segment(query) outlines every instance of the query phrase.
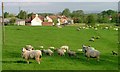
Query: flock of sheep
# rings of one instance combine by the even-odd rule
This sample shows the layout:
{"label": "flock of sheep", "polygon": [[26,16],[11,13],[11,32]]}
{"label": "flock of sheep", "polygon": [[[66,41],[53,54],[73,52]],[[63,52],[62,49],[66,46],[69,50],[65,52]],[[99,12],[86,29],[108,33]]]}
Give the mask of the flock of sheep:
{"label": "flock of sheep", "polygon": [[[95,30],[96,32],[98,29],[99,25],[95,27],[89,26],[78,27],[76,30],[79,31],[82,29],[90,29],[91,28]],[[107,30],[112,29],[116,31],[118,31],[118,27],[108,26],[104,27],[99,28],[101,29],[103,29]]]}
{"label": "flock of sheep", "polygon": [[[76,52],[69,49],[69,46],[61,46],[60,48],[50,47],[48,49],[44,49],[43,46],[40,46],[41,49],[37,50],[36,51],[32,45],[26,45],[26,46],[22,48],[22,58],[24,58],[27,62],[29,65],[29,59],[35,59],[38,63],[39,64],[40,64],[42,55],[43,53],[50,56],[54,54],[54,52],[57,52],[58,55],[63,56],[66,54],[69,54],[67,55],[71,57],[72,56],[76,56]],[[85,56],[85,58],[86,56],[89,61],[89,58],[96,58],[98,62],[100,57],[100,52],[94,48],[90,46],[88,46],[82,45],[82,49],[78,49],[78,51],[82,51]]]}

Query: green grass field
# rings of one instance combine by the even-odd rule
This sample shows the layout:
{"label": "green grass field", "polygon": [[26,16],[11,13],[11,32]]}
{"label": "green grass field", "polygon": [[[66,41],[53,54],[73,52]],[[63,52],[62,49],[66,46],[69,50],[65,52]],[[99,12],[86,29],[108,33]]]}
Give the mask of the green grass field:
{"label": "green grass field", "polygon": [[[117,51],[118,49],[118,31],[114,31],[113,29],[108,30],[98,29],[98,31],[96,31],[93,29],[87,29],[89,30],[83,29],[79,31],[76,31],[77,26],[69,26],[61,28],[53,27],[43,27],[19,26],[6,26],[5,29],[5,43],[4,47],[2,51],[3,64],[2,65],[3,70],[118,70],[118,56],[113,56],[111,52],[113,50]],[[57,48],[58,48],[63,45],[67,45],[69,46],[71,50],[77,51],[77,49],[82,48],[82,46],[83,44],[88,45],[90,45],[94,47],[101,52],[100,61],[98,62],[94,59],[91,58],[88,62],[85,56],[84,58],[83,53],[77,54],[77,58],[75,57],[69,57],[68,55],[62,56],[63,57],[57,55],[56,53],[52,56],[43,55],[42,58],[41,64],[39,64],[34,60],[30,60],[31,63],[29,64],[28,65],[24,59],[22,59],[21,54],[22,46],[23,48],[26,44],[30,44],[34,46],[35,49],[39,49],[39,46],[44,46],[44,48],[48,48],[49,46],[53,46]],[[102,38],[95,40],[95,42],[90,42],[89,40],[92,36],[96,36],[98,35]]]}

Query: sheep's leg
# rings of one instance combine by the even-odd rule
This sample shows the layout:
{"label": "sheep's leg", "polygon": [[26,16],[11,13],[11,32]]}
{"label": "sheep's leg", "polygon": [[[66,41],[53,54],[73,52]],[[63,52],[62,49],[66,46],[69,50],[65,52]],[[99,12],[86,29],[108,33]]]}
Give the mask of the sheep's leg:
{"label": "sheep's leg", "polygon": [[89,57],[87,57],[88,62],[89,61]]}
{"label": "sheep's leg", "polygon": [[97,58],[97,61],[99,61],[99,55]]}
{"label": "sheep's leg", "polygon": [[40,63],[40,59],[38,58],[36,58],[36,60],[38,63],[39,65]]}
{"label": "sheep's leg", "polygon": [[28,65],[29,64],[29,60],[27,60]]}

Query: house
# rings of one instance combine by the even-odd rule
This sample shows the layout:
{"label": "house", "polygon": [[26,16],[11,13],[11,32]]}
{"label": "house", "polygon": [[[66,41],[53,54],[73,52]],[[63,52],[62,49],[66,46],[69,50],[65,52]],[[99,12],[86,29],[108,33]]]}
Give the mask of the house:
{"label": "house", "polygon": [[46,16],[46,20],[49,22],[53,22],[53,20],[58,18],[58,17],[54,15],[49,15],[51,16]]}
{"label": "house", "polygon": [[31,24],[31,26],[42,26],[42,23],[44,19],[43,17],[38,16],[38,14],[35,15],[37,16],[32,16],[33,21],[32,19]]}
{"label": "house", "polygon": [[20,19],[16,19],[15,25],[25,25],[25,20]]}
{"label": "house", "polygon": [[42,26],[53,26],[55,24],[52,22],[42,22]]}

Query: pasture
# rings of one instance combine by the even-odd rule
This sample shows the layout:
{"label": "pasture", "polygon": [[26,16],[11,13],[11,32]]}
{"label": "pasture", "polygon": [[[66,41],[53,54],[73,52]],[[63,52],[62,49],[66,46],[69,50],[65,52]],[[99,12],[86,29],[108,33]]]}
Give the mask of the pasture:
{"label": "pasture", "polygon": [[[52,27],[48,27],[50,26],[45,27],[33,26],[35,27],[27,26],[6,26],[5,29],[5,44],[2,50],[2,69],[5,70],[118,70],[118,56],[113,56],[111,52],[112,52],[112,50],[118,51],[118,31],[112,30],[114,29],[107,30],[99,29],[96,31],[93,29],[82,29],[79,31],[76,30],[77,26],[67,26],[62,28]],[[46,49],[51,46],[58,48],[63,45],[67,45],[69,46],[71,50],[76,51],[81,48],[82,48],[83,43],[85,45],[90,45],[92,46],[101,52],[100,61],[98,62],[94,59],[91,58],[88,62],[86,58],[82,53],[78,53],[77,56],[78,57],[70,57],[66,54],[65,56],[60,56],[55,53],[54,54],[53,56],[48,56],[44,54],[43,53],[41,64],[39,64],[34,60],[30,60],[30,64],[27,64],[25,60],[26,59],[22,59],[21,54],[22,47],[23,47],[27,44],[31,44],[36,49],[40,49],[39,46],[44,46]],[[101,38],[100,39],[96,39],[95,42],[90,42],[89,39],[93,36],[97,36],[98,34]]]}

